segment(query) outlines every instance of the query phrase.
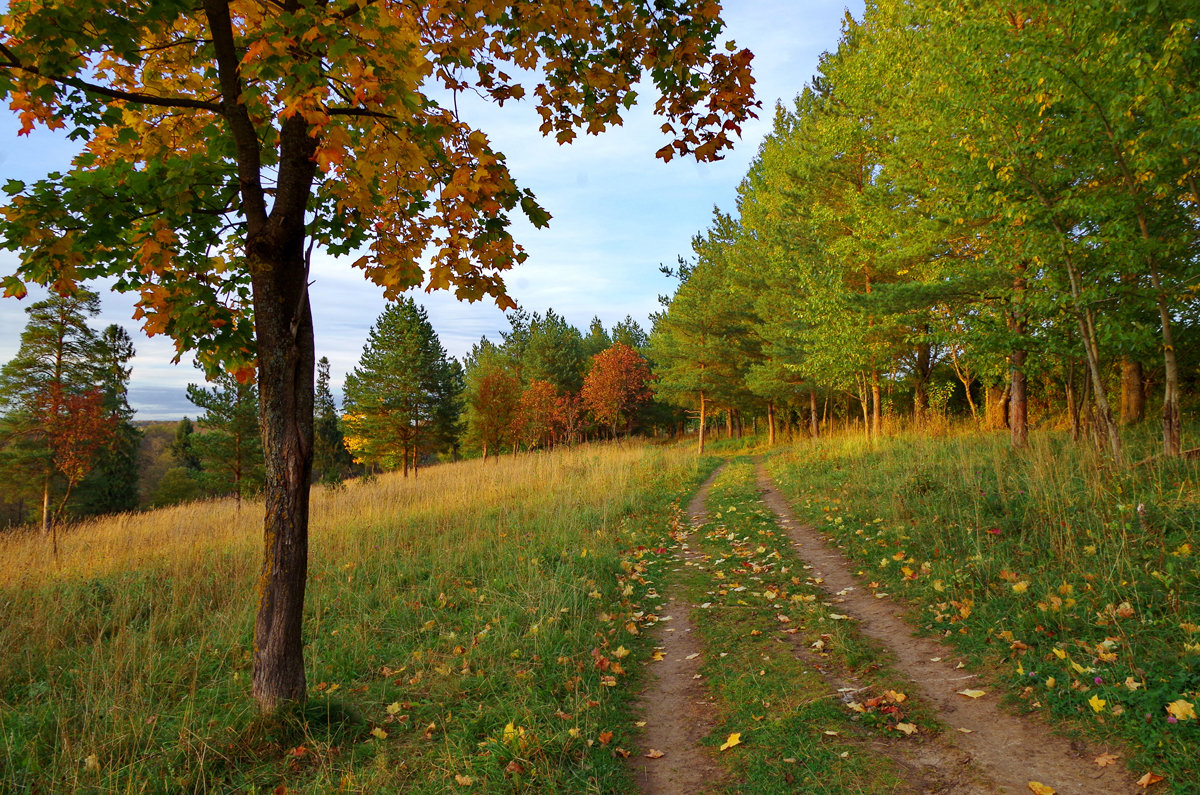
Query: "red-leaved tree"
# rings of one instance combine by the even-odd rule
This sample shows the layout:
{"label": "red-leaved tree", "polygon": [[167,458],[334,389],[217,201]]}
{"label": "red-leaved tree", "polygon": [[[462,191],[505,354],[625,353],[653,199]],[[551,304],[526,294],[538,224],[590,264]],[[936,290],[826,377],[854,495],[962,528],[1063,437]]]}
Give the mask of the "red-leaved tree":
{"label": "red-leaved tree", "polygon": [[649,383],[651,376],[646,360],[630,347],[618,342],[606,350],[594,356],[592,366],[585,380],[581,393],[584,404],[599,424],[608,426],[614,438],[618,428],[623,426],[628,434],[638,407],[650,397]]}

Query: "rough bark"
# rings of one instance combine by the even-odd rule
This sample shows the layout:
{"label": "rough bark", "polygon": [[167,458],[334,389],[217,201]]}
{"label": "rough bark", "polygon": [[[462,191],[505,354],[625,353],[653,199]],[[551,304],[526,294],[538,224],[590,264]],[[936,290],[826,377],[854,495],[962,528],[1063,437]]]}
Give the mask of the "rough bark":
{"label": "rough bark", "polygon": [[871,435],[877,437],[881,435],[882,427],[882,418],[881,401],[882,397],[881,378],[879,370],[872,371],[871,390],[872,409],[871,430]]}
{"label": "rough bark", "polygon": [[776,442],[776,420],[775,407],[773,402],[767,402],[767,409],[768,445],[773,447]]}
{"label": "rough bark", "polygon": [[1003,382],[994,382],[988,384],[985,389],[985,427],[990,430],[1000,430],[1007,427],[1008,405],[1008,391],[1007,384]]}
{"label": "rough bark", "polygon": [[820,438],[820,433],[817,398],[815,391],[810,391],[809,395],[810,399],[810,419],[811,435],[814,440]]}

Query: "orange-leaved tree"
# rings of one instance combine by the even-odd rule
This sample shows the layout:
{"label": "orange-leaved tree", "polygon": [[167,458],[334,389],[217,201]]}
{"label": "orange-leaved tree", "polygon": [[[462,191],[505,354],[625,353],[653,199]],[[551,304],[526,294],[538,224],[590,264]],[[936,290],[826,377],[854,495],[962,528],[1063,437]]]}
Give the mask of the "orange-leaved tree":
{"label": "orange-leaved tree", "polygon": [[581,392],[583,403],[598,422],[608,426],[614,437],[619,426],[625,426],[627,431],[631,425],[637,408],[650,397],[649,383],[651,376],[646,360],[631,348],[621,343],[617,343],[595,355]]}
{"label": "orange-leaved tree", "polygon": [[503,307],[511,307],[500,274],[525,257],[508,232],[510,214],[518,209],[540,227],[549,217],[528,191],[519,189],[486,135],[457,118],[452,97],[470,90],[499,104],[531,95],[542,120],[541,131],[561,142],[617,124],[635,99],[634,85],[645,71],[662,94],[654,106],[671,141],[658,152],[716,159],[754,110],[748,51],[721,50],[719,4],[713,0],[553,0],[542,2],[355,0],[158,0],[151,2],[13,0],[0,22],[0,91],[28,131],[38,124],[65,129],[84,146],[70,169],[28,186],[11,180],[0,226],[2,244],[21,251],[18,271],[4,278],[5,294],[22,296],[29,281],[65,289],[79,280],[110,276],[117,288],[140,293],[137,312],[147,332],[171,334],[180,351],[194,349],[211,371],[223,365],[259,382],[266,470],[264,559],[258,584],[252,691],[264,711],[305,697],[301,628],[307,561],[308,496],[312,447],[314,344],[308,293],[308,265],[314,244],[334,254],[357,253],[354,264],[391,299],[422,282],[472,301],[489,294]]}

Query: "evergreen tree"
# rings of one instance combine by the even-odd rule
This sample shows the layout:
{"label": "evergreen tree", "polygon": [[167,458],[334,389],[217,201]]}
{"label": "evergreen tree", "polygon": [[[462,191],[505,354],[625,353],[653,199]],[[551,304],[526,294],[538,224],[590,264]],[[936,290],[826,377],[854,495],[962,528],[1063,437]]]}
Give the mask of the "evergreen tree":
{"label": "evergreen tree", "polygon": [[[60,515],[73,489],[93,467],[97,453],[111,440],[116,421],[105,408],[103,367],[100,361],[100,343],[86,320],[99,313],[99,296],[82,288],[64,295],[55,293],[27,308],[29,320],[21,336],[21,344],[17,356],[0,369],[0,473],[9,495],[32,501],[40,497],[42,531],[51,531],[53,518]],[[57,533],[52,538],[57,555]]]}
{"label": "evergreen tree", "polygon": [[101,450],[91,471],[80,484],[72,508],[76,513],[87,515],[137,510],[139,500],[139,477],[138,456],[143,434],[131,423],[134,413],[128,402],[128,388],[131,371],[129,364],[135,353],[131,338],[122,326],[112,324],[105,328],[98,341],[97,364],[104,395],[104,408],[116,418],[117,426],[110,443]]}
{"label": "evergreen tree", "polygon": [[314,441],[313,480],[329,484],[339,483],[353,470],[354,462],[345,444],[335,399],[329,385],[330,377],[330,363],[327,357],[322,356],[317,364],[317,376],[314,406]]}
{"label": "evergreen tree", "polygon": [[197,420],[200,431],[191,435],[191,447],[200,463],[199,482],[206,492],[216,495],[235,495],[239,506],[243,498],[257,493],[262,489],[264,477],[264,461],[259,420],[258,393],[254,383],[243,383],[230,374],[222,374],[213,383],[212,388],[202,388],[190,383],[187,388],[187,399],[205,412]]}
{"label": "evergreen tree", "polygon": [[609,348],[613,341],[605,330],[599,316],[594,316],[590,324],[588,333],[583,339],[583,353],[585,360],[590,362],[592,357]]}
{"label": "evergreen tree", "polygon": [[462,381],[461,370],[446,354],[428,320],[426,312],[409,297],[389,304],[371,329],[358,366],[347,376],[345,388],[345,423],[347,444],[356,459],[367,465],[402,470],[407,477],[410,468],[415,469],[422,455],[450,448],[455,444],[457,408]]}
{"label": "evergreen tree", "polygon": [[191,420],[186,416],[177,424],[174,436],[169,448],[172,456],[179,466],[187,472],[197,475],[201,469],[201,462],[194,448],[193,443],[195,428]]}

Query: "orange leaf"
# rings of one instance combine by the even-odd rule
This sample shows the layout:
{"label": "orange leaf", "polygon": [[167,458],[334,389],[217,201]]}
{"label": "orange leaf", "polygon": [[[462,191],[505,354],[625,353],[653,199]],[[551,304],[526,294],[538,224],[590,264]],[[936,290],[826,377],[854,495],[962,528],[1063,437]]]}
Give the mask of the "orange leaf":
{"label": "orange leaf", "polygon": [[1094,759],[1095,764],[1100,767],[1104,767],[1115,764],[1119,758],[1115,755],[1110,753],[1103,753]]}
{"label": "orange leaf", "polygon": [[1147,788],[1154,784],[1164,780],[1163,776],[1151,772],[1147,772],[1135,783],[1143,788]]}
{"label": "orange leaf", "polygon": [[650,759],[656,759],[661,758],[665,755],[664,752],[654,749],[650,749],[644,756]]}

